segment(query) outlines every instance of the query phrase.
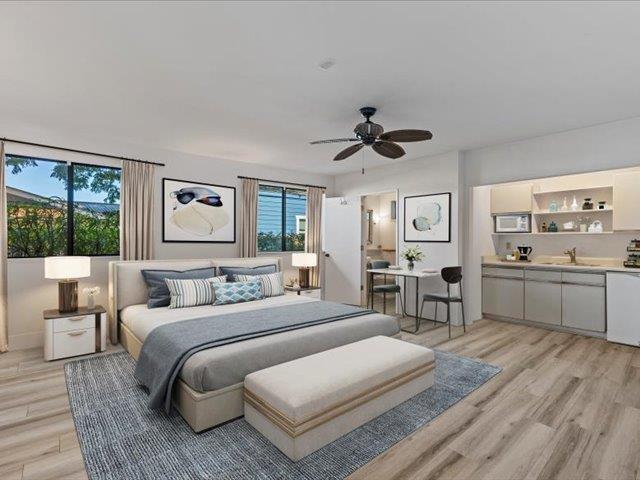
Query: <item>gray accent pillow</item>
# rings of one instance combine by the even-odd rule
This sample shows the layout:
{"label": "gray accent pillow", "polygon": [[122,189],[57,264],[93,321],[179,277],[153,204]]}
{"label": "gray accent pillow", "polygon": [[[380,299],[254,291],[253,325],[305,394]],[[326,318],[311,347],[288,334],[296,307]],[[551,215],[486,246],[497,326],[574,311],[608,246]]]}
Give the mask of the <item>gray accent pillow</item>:
{"label": "gray accent pillow", "polygon": [[253,276],[258,275],[268,274],[277,272],[276,265],[264,265],[266,266],[248,267],[244,267],[222,266],[218,267],[220,275],[227,275],[229,281],[237,281],[234,275],[249,275]]}
{"label": "gray accent pillow", "polygon": [[169,306],[171,297],[169,290],[164,279],[205,279],[217,276],[214,267],[208,267],[183,271],[169,270],[141,270],[144,279],[148,289],[148,298],[147,305],[149,309]]}

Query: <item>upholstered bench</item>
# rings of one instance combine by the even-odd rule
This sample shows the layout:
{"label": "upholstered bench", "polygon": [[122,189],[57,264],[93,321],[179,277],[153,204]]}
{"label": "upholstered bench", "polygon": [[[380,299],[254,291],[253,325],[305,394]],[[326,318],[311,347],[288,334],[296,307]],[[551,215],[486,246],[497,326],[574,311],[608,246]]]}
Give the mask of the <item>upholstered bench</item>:
{"label": "upholstered bench", "polygon": [[292,460],[297,461],[432,386],[434,379],[435,356],[430,349],[388,337],[377,336],[255,372],[247,376],[244,383],[245,417],[250,424]]}

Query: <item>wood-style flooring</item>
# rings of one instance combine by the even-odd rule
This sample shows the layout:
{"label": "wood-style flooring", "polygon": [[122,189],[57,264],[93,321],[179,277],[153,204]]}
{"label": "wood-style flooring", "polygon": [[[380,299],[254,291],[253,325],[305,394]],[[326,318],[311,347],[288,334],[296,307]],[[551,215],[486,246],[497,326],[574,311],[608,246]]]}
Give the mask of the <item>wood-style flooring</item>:
{"label": "wood-style flooring", "polygon": [[[640,349],[608,343],[602,340],[489,320],[477,322],[462,335],[462,328],[454,328],[454,339],[448,340],[446,327],[435,328],[425,322],[419,335],[404,335],[406,340],[479,359],[503,367],[502,373],[438,417],[353,474],[352,479],[523,479],[637,479],[640,462]],[[86,477],[70,411],[61,361],[48,363],[43,361],[41,348],[0,354],[0,479],[81,479]]]}

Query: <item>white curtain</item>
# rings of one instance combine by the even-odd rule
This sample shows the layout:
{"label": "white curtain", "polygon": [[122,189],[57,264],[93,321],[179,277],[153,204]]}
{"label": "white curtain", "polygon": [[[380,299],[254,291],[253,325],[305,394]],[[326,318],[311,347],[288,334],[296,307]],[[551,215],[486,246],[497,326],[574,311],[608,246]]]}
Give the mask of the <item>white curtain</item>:
{"label": "white curtain", "polygon": [[241,257],[255,257],[257,254],[257,237],[258,193],[259,185],[256,179],[242,178],[242,218],[240,234],[240,253]]}
{"label": "white curtain", "polygon": [[0,353],[8,351],[8,329],[7,306],[7,212],[5,166],[5,159],[4,142],[0,142]]}
{"label": "white curtain", "polygon": [[307,187],[307,214],[306,237],[306,252],[311,253],[316,253],[318,257],[318,266],[311,269],[310,282],[312,286],[321,286],[321,271],[320,266],[322,263],[320,257],[321,253],[321,238],[322,204],[324,189],[316,187]]}
{"label": "white curtain", "polygon": [[121,208],[120,256],[124,260],[148,260],[153,258],[154,242],[154,215],[155,165],[147,163],[125,160],[123,163],[121,183]]}

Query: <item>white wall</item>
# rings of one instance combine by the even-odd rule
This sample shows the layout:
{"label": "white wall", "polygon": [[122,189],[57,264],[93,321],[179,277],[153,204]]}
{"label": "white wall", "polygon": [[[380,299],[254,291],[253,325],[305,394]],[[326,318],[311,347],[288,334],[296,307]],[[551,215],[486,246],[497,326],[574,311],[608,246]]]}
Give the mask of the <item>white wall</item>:
{"label": "white wall", "polygon": [[[466,151],[463,154],[465,191],[469,194],[472,187],[521,180],[535,179],[547,177],[628,167],[640,166],[640,117],[616,122],[538,137],[500,145]],[[473,240],[473,197],[469,195],[464,213],[465,217],[464,242],[465,247],[464,260],[467,292],[480,291],[481,287],[480,269],[481,251]],[[481,302],[478,294],[467,299],[467,309],[470,317],[476,319],[481,317]],[[540,253],[545,252],[557,247],[545,239],[536,247]],[[603,250],[592,248],[593,253],[607,253]],[[619,246],[615,246],[615,251],[619,252]],[[619,243],[627,240],[623,238]]]}
{"label": "white wall", "polygon": [[[394,163],[391,159],[389,165],[366,170],[365,174],[353,173],[336,177],[334,187],[334,195],[339,196],[363,195],[399,189],[399,208],[397,224],[400,229],[398,251],[401,252],[408,245],[415,245],[415,243],[405,243],[403,239],[404,197],[410,195],[448,192],[452,193],[451,243],[419,243],[427,259],[415,265],[417,269],[428,268],[439,268],[461,264],[459,233],[459,223],[461,219],[459,212],[459,195],[462,178],[460,155],[458,151],[445,154],[421,158],[416,160]],[[444,282],[437,278],[421,280],[421,292],[446,290]],[[407,286],[409,297],[407,304],[407,312],[414,312],[415,298],[414,280],[409,278]],[[433,305],[425,306],[424,316],[433,316]],[[445,319],[444,309],[439,308],[439,319]],[[457,308],[453,308],[454,324],[457,320],[458,316]]]}
{"label": "white wall", "polygon": [[[162,244],[161,219],[162,198],[161,183],[163,177],[192,180],[237,187],[237,202],[240,201],[240,181],[236,176],[241,175],[327,186],[331,192],[333,180],[330,176],[276,169],[261,165],[229,161],[211,157],[198,156],[158,149],[151,149],[119,142],[94,139],[83,139],[74,135],[63,135],[52,132],[30,131],[11,132],[7,128],[6,135],[16,138],[105,153],[110,153],[164,163],[166,167],[158,167],[156,177],[155,208],[155,258],[193,258],[234,257],[239,255],[239,231],[234,244]],[[57,282],[43,279],[43,259],[11,259],[8,266],[9,345],[11,349],[27,348],[43,345],[43,329],[42,310],[57,307]],[[7,153],[30,155],[61,160],[119,166],[119,162],[97,157],[62,152],[53,150],[6,144]],[[108,285],[107,266],[112,257],[93,257],[92,262],[92,277],[80,281],[79,288],[97,285],[103,289],[97,300],[106,306]],[[297,276],[297,271],[291,268],[290,254],[282,254],[285,276]],[[239,228],[241,211],[237,208],[237,228]],[[79,303],[84,304],[85,300],[81,294]]]}

